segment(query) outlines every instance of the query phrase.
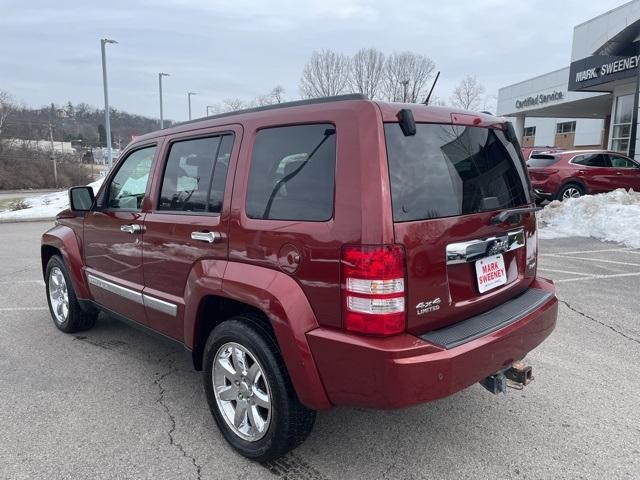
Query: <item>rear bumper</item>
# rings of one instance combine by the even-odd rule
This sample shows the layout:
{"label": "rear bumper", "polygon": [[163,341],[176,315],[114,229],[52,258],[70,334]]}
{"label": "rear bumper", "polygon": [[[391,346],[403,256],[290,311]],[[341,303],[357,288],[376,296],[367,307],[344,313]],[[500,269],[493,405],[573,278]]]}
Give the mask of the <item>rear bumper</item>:
{"label": "rear bumper", "polygon": [[555,327],[558,305],[553,284],[549,281],[538,278],[530,287],[543,290],[551,294],[546,301],[523,313],[517,320],[489,333],[452,348],[447,349],[412,335],[406,334],[385,338],[371,338],[320,327],[306,334],[323,383],[332,404],[376,408],[400,408],[448,396],[477,382],[517,360],[521,359],[543,341]]}
{"label": "rear bumper", "polygon": [[556,195],[560,185],[557,179],[552,176],[543,180],[539,180],[531,179],[531,184],[534,191],[534,195],[536,199],[541,200],[550,200],[554,199]]}

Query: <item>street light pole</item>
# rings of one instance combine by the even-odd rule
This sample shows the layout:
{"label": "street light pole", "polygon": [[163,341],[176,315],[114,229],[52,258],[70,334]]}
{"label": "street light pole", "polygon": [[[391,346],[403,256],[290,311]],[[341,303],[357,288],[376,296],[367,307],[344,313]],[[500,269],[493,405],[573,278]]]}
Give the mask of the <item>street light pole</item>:
{"label": "street light pole", "polygon": [[101,39],[102,68],[103,72],[104,104],[105,102],[105,125],[107,146],[108,162],[109,168],[111,168],[113,159],[112,158],[111,133],[110,122],[110,117],[108,95],[108,88],[105,44],[117,44],[116,40],[108,39]]}
{"label": "street light pole", "polygon": [[163,129],[163,105],[162,86],[162,77],[165,76],[171,76],[167,73],[162,73],[161,71],[158,75],[159,83],[159,91],[160,113],[160,129]]}
{"label": "street light pole", "polygon": [[406,103],[407,101],[407,89],[409,82],[409,80],[404,80],[400,82],[403,86],[403,102]]}
{"label": "street light pole", "polygon": [[193,95],[197,95],[197,93],[195,92],[188,92],[188,108],[189,120],[193,119],[192,118],[191,109],[191,96]]}
{"label": "street light pole", "polygon": [[209,105],[207,105],[206,108],[206,115],[209,116],[209,109],[212,109],[212,111],[215,111],[215,106]]}

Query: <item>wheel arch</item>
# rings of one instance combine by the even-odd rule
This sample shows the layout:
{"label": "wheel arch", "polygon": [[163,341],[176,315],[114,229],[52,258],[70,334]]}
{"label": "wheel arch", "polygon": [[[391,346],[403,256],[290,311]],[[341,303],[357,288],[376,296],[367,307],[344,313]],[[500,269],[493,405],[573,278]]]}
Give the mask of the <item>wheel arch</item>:
{"label": "wheel arch", "polygon": [[90,293],[83,274],[83,261],[78,238],[72,228],[62,225],[57,225],[42,235],[41,248],[41,258],[43,277],[46,273],[46,268],[50,258],[54,255],[60,255],[66,265],[75,293],[79,299],[90,299]]}
{"label": "wheel arch", "polygon": [[282,272],[267,268],[235,262],[225,264],[223,280],[213,288],[211,283],[195,277],[192,270],[185,292],[184,339],[186,347],[191,349],[194,368],[202,369],[202,354],[209,334],[217,325],[238,314],[250,313],[273,333],[299,399],[307,407],[317,410],[332,408],[322,383],[306,337],[307,332],[319,326],[305,294],[295,280]]}
{"label": "wheel arch", "polygon": [[562,183],[558,189],[557,194],[556,192],[556,197],[559,197],[563,189],[569,185],[573,184],[578,186],[583,189],[584,194],[588,194],[590,192],[589,191],[584,181],[580,179],[576,178],[569,178]]}

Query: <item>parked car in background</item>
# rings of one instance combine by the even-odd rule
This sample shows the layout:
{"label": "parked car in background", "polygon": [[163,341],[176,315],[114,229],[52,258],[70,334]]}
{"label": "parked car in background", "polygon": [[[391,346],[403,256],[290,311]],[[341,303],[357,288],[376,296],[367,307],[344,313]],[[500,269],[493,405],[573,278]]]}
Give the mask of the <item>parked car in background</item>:
{"label": "parked car in background", "polygon": [[555,153],[548,152],[535,154],[527,161],[527,165],[532,185],[537,201],[574,198],[587,194],[605,193],[619,188],[630,189],[640,192],[640,164],[628,157],[616,152],[600,150],[575,150]]}
{"label": "parked car in background", "polygon": [[560,152],[565,150],[565,149],[553,147],[522,147],[521,149],[524,160],[528,160],[532,155],[542,153],[555,153]]}
{"label": "parked car in background", "polygon": [[92,327],[100,310],[186,346],[196,369],[201,370],[210,410],[226,440],[244,456],[264,462],[299,445],[311,431],[317,410],[335,407],[397,408],[442,398],[478,382],[494,393],[506,391],[507,379],[525,386],[531,379],[531,370],[520,361],[554,330],[558,305],[553,284],[538,275],[535,206],[513,126],[494,116],[421,105],[373,102],[358,94],[263,107],[202,119],[138,137],[124,150],[95,197],[89,186],[70,189],[71,208],[57,215],[57,225],[43,235],[41,255],[47,295],[54,325],[68,334]]}

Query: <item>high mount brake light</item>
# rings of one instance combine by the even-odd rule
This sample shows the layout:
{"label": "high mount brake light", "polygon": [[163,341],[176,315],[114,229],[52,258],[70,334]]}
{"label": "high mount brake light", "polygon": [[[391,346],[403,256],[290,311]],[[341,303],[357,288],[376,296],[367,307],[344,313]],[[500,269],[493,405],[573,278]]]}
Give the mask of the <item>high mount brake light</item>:
{"label": "high mount brake light", "polygon": [[405,330],[406,322],[405,299],[405,255],[403,247],[399,245],[351,245],[343,247],[341,260],[343,299],[343,323],[346,330],[364,334],[383,336],[398,334]]}

